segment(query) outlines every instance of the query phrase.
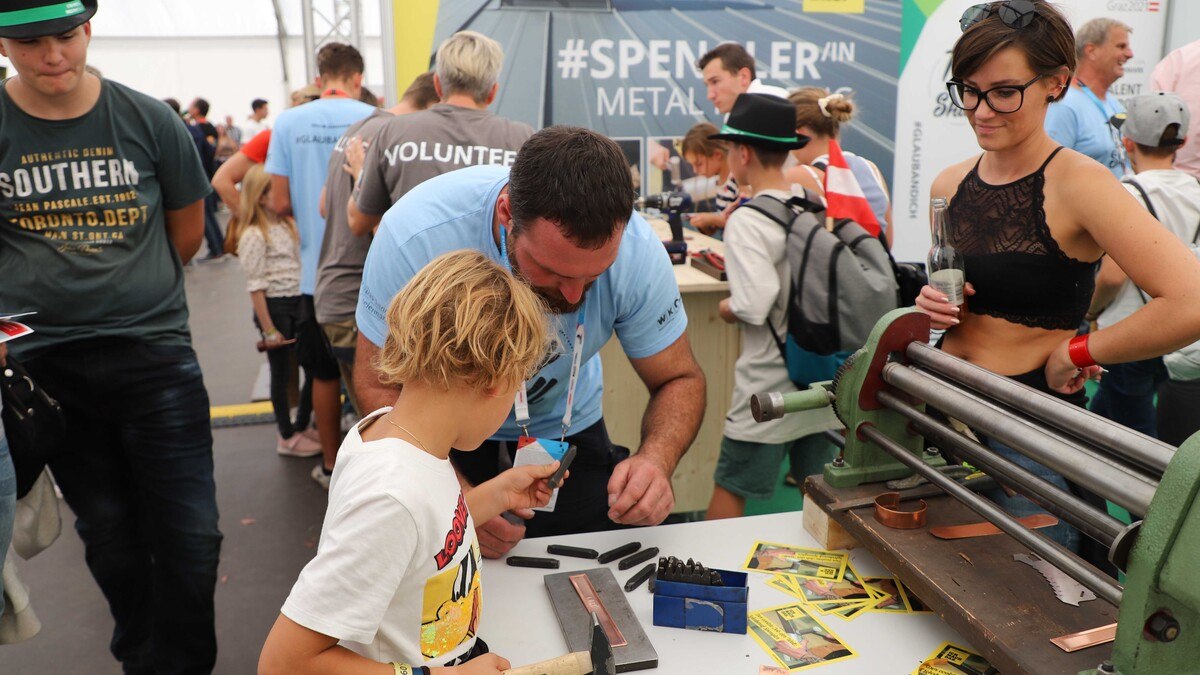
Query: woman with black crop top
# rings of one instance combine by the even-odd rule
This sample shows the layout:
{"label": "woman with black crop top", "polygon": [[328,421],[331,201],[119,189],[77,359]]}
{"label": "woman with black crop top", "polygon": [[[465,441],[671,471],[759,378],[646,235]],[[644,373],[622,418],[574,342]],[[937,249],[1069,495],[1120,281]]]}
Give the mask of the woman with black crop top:
{"label": "woman with black crop top", "polygon": [[[964,32],[953,48],[949,88],[953,102],[963,108],[984,153],[944,170],[934,181],[930,194],[950,201],[951,241],[966,256],[968,302],[960,308],[948,304],[943,294],[926,285],[916,303],[930,317],[934,327],[948,329],[941,348],[958,357],[1081,405],[1085,380],[1100,374],[1098,364],[1140,360],[1167,353],[1200,338],[1200,265],[1186,247],[1163,230],[1106,168],[1084,155],[1058,146],[1043,130],[1047,107],[1064,96],[1075,66],[1075,44],[1070,24],[1049,4],[1016,0],[973,7],[963,14]],[[1101,331],[1076,338],[1092,294],[1096,267],[1107,252],[1152,300],[1129,318]],[[993,441],[988,443],[999,453],[1065,488],[1066,480]],[[1023,497],[1004,498],[1001,493],[994,498],[1014,515],[1042,511]],[[1048,534],[1065,545],[1079,551],[1079,533],[1062,524]]]}

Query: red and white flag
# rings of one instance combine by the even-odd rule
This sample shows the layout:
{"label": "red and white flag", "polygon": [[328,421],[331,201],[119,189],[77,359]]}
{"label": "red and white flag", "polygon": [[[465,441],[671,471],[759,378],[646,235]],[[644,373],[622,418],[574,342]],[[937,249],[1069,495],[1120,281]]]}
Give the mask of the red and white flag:
{"label": "red and white flag", "polygon": [[829,143],[828,161],[825,171],[824,182],[827,222],[831,223],[838,218],[849,218],[861,225],[866,231],[874,236],[878,236],[882,228],[863,191],[848,164],[836,140],[831,139]]}

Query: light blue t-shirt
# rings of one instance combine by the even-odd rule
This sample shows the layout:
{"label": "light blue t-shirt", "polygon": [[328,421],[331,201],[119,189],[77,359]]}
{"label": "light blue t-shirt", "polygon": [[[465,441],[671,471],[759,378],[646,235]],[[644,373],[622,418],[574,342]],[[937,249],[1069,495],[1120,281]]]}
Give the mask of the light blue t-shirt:
{"label": "light blue t-shirt", "polygon": [[1110,93],[1103,102],[1090,93],[1075,87],[1069,87],[1066,95],[1060,102],[1050,104],[1045,123],[1046,132],[1056,141],[1064,146],[1091,157],[1106,167],[1119,179],[1131,171],[1120,140],[1120,132],[1109,123],[1110,117],[1126,111],[1118,99]]}
{"label": "light blue t-shirt", "polygon": [[[359,332],[377,346],[383,346],[387,335],[385,313],[394,295],[426,264],[443,253],[463,249],[477,250],[503,265],[493,234],[494,203],[508,181],[508,167],[476,166],[437,176],[412,189],[386,212],[368,252],[356,316]],[[673,270],[662,242],[641,216],[634,213],[627,223],[615,263],[598,278],[586,294],[583,357],[573,409],[572,430],[579,432],[602,418],[603,376],[599,351],[615,331],[625,353],[632,359],[653,356],[675,342],[684,332],[687,321]],[[560,343],[552,360],[527,382],[532,436],[558,439],[561,431],[577,316],[551,315]],[[494,438],[513,441],[522,434],[511,413]]]}
{"label": "light blue t-shirt", "polygon": [[273,130],[265,166],[266,172],[289,178],[289,190],[292,209],[300,235],[301,255],[301,294],[314,295],[320,249],[325,229],[325,223],[319,212],[319,197],[326,178],[329,159],[338,140],[350,125],[372,114],[376,108],[357,100],[345,98],[323,98],[285,111],[278,117]]}

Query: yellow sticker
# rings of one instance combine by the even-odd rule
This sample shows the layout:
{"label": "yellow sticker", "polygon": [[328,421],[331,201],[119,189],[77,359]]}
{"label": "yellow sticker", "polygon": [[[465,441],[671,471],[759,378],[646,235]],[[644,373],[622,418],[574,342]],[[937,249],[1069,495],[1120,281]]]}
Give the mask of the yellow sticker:
{"label": "yellow sticker", "polygon": [[803,12],[820,13],[851,13],[862,14],[865,10],[865,0],[803,0]]}

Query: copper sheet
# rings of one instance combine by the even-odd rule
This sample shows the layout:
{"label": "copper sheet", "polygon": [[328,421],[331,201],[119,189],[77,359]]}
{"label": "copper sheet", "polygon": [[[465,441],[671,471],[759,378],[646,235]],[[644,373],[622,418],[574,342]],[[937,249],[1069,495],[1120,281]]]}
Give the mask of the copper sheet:
{"label": "copper sheet", "polygon": [[628,644],[611,615],[601,600],[590,579],[586,574],[579,574],[568,577],[588,612],[595,613],[603,630],[609,641],[611,648],[620,647]]}
{"label": "copper sheet", "polygon": [[923,500],[919,500],[916,508],[912,510],[899,510],[900,504],[900,492],[889,492],[878,495],[875,499],[875,518],[883,525],[898,529],[916,529],[925,525],[926,519],[927,503]]}
{"label": "copper sheet", "polygon": [[[941,539],[960,539],[996,535],[1004,533],[991,522],[981,522],[959,525],[935,527],[930,529],[930,534]],[[1028,529],[1035,529],[1053,526],[1060,522],[1057,518],[1048,514],[1034,514],[1016,519],[1016,520]]]}
{"label": "copper sheet", "polygon": [[1077,651],[1094,646],[1110,642],[1115,639],[1117,627],[1116,622],[1108,625],[1061,636],[1051,639],[1052,643],[1068,653]]}

